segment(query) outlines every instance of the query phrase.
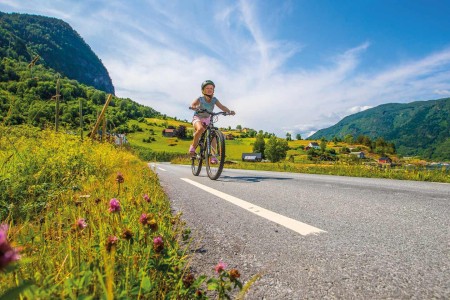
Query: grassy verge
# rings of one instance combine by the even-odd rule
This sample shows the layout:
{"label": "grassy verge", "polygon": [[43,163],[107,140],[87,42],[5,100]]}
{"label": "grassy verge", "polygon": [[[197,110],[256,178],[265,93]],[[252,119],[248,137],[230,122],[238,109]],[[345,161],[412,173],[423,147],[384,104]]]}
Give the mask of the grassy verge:
{"label": "grassy verge", "polygon": [[0,251],[0,295],[0,299],[18,298],[19,294],[28,299],[207,299],[206,290],[211,290],[223,300],[234,287],[241,288],[238,271],[219,268],[217,277],[194,276],[190,271],[187,248],[179,245],[190,242],[179,215],[172,216],[169,202],[160,185],[156,174],[152,172],[144,162],[128,152],[110,145],[88,141],[80,142],[78,137],[25,127],[0,127],[0,220],[0,247],[20,249],[21,258],[17,263],[13,259],[7,260],[7,253]]}

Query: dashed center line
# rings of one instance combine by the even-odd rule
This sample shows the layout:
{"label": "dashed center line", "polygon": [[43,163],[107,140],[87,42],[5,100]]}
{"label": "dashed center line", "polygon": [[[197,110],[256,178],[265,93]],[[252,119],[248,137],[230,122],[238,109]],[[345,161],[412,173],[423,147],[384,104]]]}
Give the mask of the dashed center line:
{"label": "dashed center line", "polygon": [[316,234],[321,233],[327,232],[315,227],[288,217],[284,216],[261,207],[255,205],[251,203],[230,195],[201,184],[191,180],[187,178],[180,178],[184,181],[212,194],[225,200],[242,208],[259,216],[283,226],[296,232],[302,235]]}

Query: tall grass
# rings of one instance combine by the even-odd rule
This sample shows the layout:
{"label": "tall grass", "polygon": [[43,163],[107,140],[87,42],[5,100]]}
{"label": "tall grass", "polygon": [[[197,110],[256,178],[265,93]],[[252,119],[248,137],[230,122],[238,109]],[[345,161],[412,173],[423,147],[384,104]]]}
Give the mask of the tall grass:
{"label": "tall grass", "polygon": [[26,127],[2,127],[0,138],[0,179],[1,223],[9,223],[9,239],[15,247],[21,246],[22,259],[11,272],[0,272],[0,295],[26,282],[30,286],[21,291],[23,298],[31,299],[206,299],[206,286],[226,298],[231,288],[222,294],[215,286],[229,286],[240,281],[225,269],[218,277],[207,280],[205,276],[195,277],[189,270],[186,249],[180,246],[181,240],[186,237],[180,215],[172,216],[169,202],[159,184],[157,175],[142,161],[129,152],[118,149],[111,145],[88,141],[80,142],[77,137]]}

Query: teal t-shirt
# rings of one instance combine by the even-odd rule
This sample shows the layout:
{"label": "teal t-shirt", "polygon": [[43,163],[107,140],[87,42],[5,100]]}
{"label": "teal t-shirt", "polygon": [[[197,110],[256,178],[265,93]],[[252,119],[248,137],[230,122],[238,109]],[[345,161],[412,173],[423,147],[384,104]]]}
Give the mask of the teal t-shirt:
{"label": "teal t-shirt", "polygon": [[[198,98],[200,102],[200,109],[205,109],[210,112],[213,112],[217,98],[215,97],[212,98],[211,102],[208,103],[205,98],[204,96]],[[197,116],[201,118],[208,118],[209,116],[210,115],[204,112],[202,113],[195,112],[193,116]]]}

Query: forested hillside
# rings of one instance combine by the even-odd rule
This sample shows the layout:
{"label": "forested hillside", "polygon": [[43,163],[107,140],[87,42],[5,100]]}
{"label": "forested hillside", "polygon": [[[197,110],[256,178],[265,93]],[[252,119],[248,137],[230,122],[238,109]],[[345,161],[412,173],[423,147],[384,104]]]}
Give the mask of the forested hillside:
{"label": "forested hillside", "polygon": [[29,62],[38,55],[40,63],[55,70],[65,76],[108,93],[114,94],[114,88],[110,77],[102,62],[77,32],[72,29],[70,25],[59,19],[41,16],[12,13],[8,14],[0,12],[0,57],[10,57],[16,60]]}
{"label": "forested hillside", "polygon": [[[83,130],[91,130],[107,98],[107,93],[114,93],[114,89],[107,71],[102,63],[91,49],[75,31],[64,21],[53,18],[38,16],[0,13],[0,122],[7,125],[29,124],[43,128],[55,124],[55,96],[58,77],[60,87],[59,124],[67,130],[79,130],[81,113],[83,120]],[[117,132],[131,132],[135,129],[128,127],[127,122],[131,119],[138,120],[145,117],[156,117],[159,112],[128,99],[113,97],[106,114],[108,129]]]}
{"label": "forested hillside", "polygon": [[[7,125],[29,124],[43,128],[55,123],[55,101],[51,99],[56,93],[56,83],[58,77],[56,71],[49,69],[42,65],[38,64],[31,68],[28,67],[28,63],[19,61],[2,56],[0,63],[0,122]],[[107,98],[106,93],[63,76],[60,80],[60,105],[59,116],[60,124],[66,129],[78,129],[80,124],[80,106],[82,109],[84,130],[90,130],[95,122]],[[128,127],[127,121],[131,119],[137,120],[144,117],[153,117],[160,114],[153,109],[139,104],[129,99],[113,98],[106,112],[106,118],[108,122],[108,129],[118,132],[129,132],[134,130]]]}
{"label": "forested hillside", "polygon": [[346,117],[335,125],[326,129],[320,130],[310,137],[310,139],[319,139],[323,137],[330,140],[334,137],[344,138],[350,134],[355,138],[361,135],[365,135],[372,138],[381,137],[390,142],[394,143],[399,154],[407,156],[416,155],[426,158],[436,160],[450,160],[450,98],[435,100],[421,101],[403,104],[386,104]]}

